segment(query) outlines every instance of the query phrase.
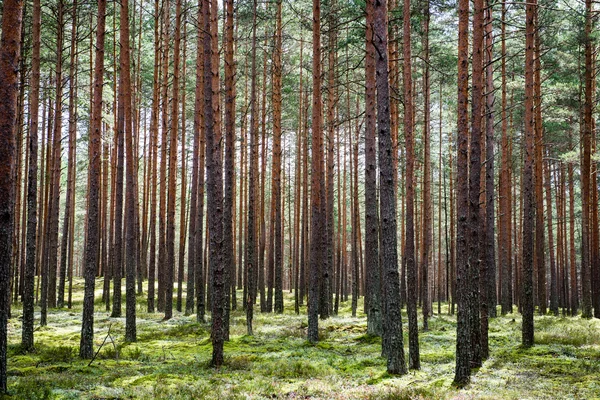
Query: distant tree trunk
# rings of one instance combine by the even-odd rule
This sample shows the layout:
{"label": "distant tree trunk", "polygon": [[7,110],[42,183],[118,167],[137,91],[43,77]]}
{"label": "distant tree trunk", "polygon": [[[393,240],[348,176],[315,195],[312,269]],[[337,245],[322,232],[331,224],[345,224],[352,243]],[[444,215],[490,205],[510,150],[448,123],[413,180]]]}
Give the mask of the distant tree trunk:
{"label": "distant tree trunk", "polygon": [[223,234],[224,238],[223,251],[224,257],[226,290],[231,291],[232,301],[227,301],[225,321],[225,340],[229,340],[229,310],[235,307],[235,287],[232,283],[235,276],[234,245],[234,231],[235,179],[235,105],[236,96],[235,87],[234,35],[234,23],[233,19],[234,9],[233,0],[225,1],[226,23],[224,36],[225,46],[225,134],[225,186],[223,219],[224,217]]}
{"label": "distant tree trunk", "polygon": [[176,6],[175,25],[175,31],[173,65],[173,89],[171,103],[172,108],[171,115],[171,133],[169,145],[169,158],[167,214],[166,224],[167,224],[166,238],[167,256],[166,264],[164,265],[165,271],[165,320],[172,318],[173,308],[173,291],[175,260],[175,203],[177,187],[177,166],[179,115],[179,73],[181,38],[181,0],[177,0]]}
{"label": "distant tree trunk", "polygon": [[[403,374],[407,373],[404,353],[402,327],[402,319],[400,309],[400,295],[397,248],[396,202],[395,198],[394,175],[390,122],[390,97],[388,67],[388,36],[387,3],[379,0],[374,0],[373,34],[376,57],[377,113],[378,124],[380,187],[381,236],[380,234],[381,260],[384,270],[386,293],[385,327],[384,331],[388,347],[386,352],[387,358],[387,372],[391,374]],[[410,58],[410,26],[409,21],[405,21],[405,61]],[[405,0],[404,17],[410,14],[410,0]],[[418,360],[416,366],[413,360],[412,367],[419,368]],[[405,74],[405,78],[411,72],[409,67]],[[411,358],[414,358],[413,350],[411,346]],[[410,140],[411,131],[407,129]],[[405,96],[405,104],[409,98]]]}
{"label": "distant tree trunk", "polygon": [[125,103],[122,90],[118,95],[117,125],[115,131],[116,167],[115,190],[115,205],[114,234],[115,238],[112,246],[113,252],[113,307],[111,317],[116,318],[121,317],[122,313],[122,288],[121,288],[123,268],[123,252],[124,248],[123,237],[123,223],[124,219],[123,215],[124,167],[125,137],[126,133],[125,128]]}
{"label": "distant tree trunk", "polygon": [[52,148],[53,153],[52,160],[52,167],[49,204],[49,219],[48,228],[46,232],[46,239],[48,243],[48,257],[46,261],[48,264],[48,303],[50,307],[57,307],[57,284],[58,250],[59,224],[60,190],[62,142],[62,123],[63,105],[62,101],[63,93],[63,70],[64,24],[64,4],[62,0],[59,0],[57,6],[57,37],[56,70],[56,85],[54,123],[54,128]]}
{"label": "distant tree trunk", "polygon": [[457,292],[456,285],[457,281],[456,266],[456,243],[457,239],[455,234],[457,226],[456,221],[457,213],[455,212],[456,208],[455,193],[454,185],[455,181],[453,157],[452,156],[454,149],[452,144],[453,142],[452,135],[450,135],[450,140],[448,152],[449,182],[449,201],[450,205],[449,209],[450,219],[450,269],[449,273],[450,287],[450,293],[451,297],[449,311],[449,315],[454,315],[457,296]]}
{"label": "distant tree trunk", "polygon": [[329,49],[328,56],[327,89],[327,141],[325,151],[327,156],[326,161],[326,171],[325,209],[326,229],[324,247],[324,252],[325,262],[323,266],[320,297],[320,315],[323,320],[330,316],[332,308],[331,299],[332,291],[333,273],[334,253],[335,249],[334,238],[334,159],[335,143],[334,138],[335,134],[336,92],[336,56],[337,52],[336,23],[336,0],[329,1],[328,24],[328,45]]}
{"label": "distant tree trunk", "polygon": [[[494,39],[492,29],[492,5],[489,0],[486,4],[485,37],[485,61],[486,87],[485,91],[486,105],[485,111],[486,119],[486,152],[485,169],[486,199],[485,203],[486,207],[485,221],[486,237],[485,254],[486,274],[482,275],[483,283],[480,290],[486,295],[481,297],[481,302],[487,302],[487,307],[481,307],[482,318],[483,358],[487,359],[489,353],[487,336],[488,326],[487,317],[496,317],[496,305],[497,301],[496,282],[495,223],[495,187],[494,183],[495,169],[495,147],[494,138],[495,116],[494,112],[495,96],[493,69],[493,49]],[[484,312],[488,314],[484,318]]]}
{"label": "distant tree trunk", "polygon": [[[155,287],[156,265],[156,202],[158,181],[157,181],[158,149],[158,123],[159,113],[160,59],[159,18],[159,0],[155,0],[154,9],[154,60],[153,83],[152,105],[150,127],[151,141],[152,145],[150,150],[152,163],[150,185],[150,215],[149,219],[150,223],[149,232],[150,250],[148,266],[148,284],[147,309],[149,313],[155,312]],[[198,112],[194,114],[197,116]]]}
{"label": "distant tree trunk", "polygon": [[382,319],[381,267],[379,261],[379,216],[377,192],[377,181],[376,102],[375,50],[373,34],[374,2],[366,1],[366,16],[367,20],[366,31],[366,57],[365,62],[366,86],[365,101],[366,105],[365,122],[365,246],[365,261],[367,268],[367,295],[368,299],[367,328],[369,334],[381,336],[383,332]]}
{"label": "distant tree trunk", "polygon": [[501,195],[499,199],[499,249],[500,279],[501,283],[500,288],[501,314],[504,315],[508,313],[511,307],[511,297],[510,293],[511,277],[510,271],[511,257],[509,253],[510,244],[510,225],[511,219],[510,206],[511,202],[510,175],[509,165],[511,161],[509,157],[509,150],[507,110],[506,55],[506,5],[504,1],[502,4],[501,25],[501,81],[502,95],[501,93],[502,127],[501,147],[502,149],[502,165],[499,180],[499,186]]}
{"label": "distant tree trunk", "polygon": [[308,194],[303,191],[304,186],[303,181],[304,177],[303,172],[303,117],[304,119],[303,110],[303,36],[303,31],[301,28],[300,35],[300,62],[298,107],[297,148],[296,169],[295,202],[295,229],[294,233],[295,239],[294,251],[295,257],[294,265],[295,271],[294,296],[295,296],[295,310],[296,314],[300,313],[300,305],[303,300],[300,294],[300,282],[303,278],[302,274],[304,269],[303,266],[304,259],[303,255],[304,241],[303,229],[301,223],[302,204]]}
{"label": "distant tree trunk", "polygon": [[161,189],[159,195],[159,233],[158,266],[158,290],[157,311],[165,311],[166,293],[167,289],[165,285],[168,279],[167,272],[167,268],[172,268],[173,265],[169,263],[166,237],[168,212],[167,198],[169,178],[167,170],[168,158],[168,154],[169,114],[168,110],[169,100],[168,94],[169,76],[169,54],[170,24],[169,5],[168,0],[163,0],[162,9],[162,39],[161,48],[162,56],[161,60],[162,76],[160,100],[161,122],[161,146],[160,183]]}
{"label": "distant tree trunk", "polygon": [[67,275],[67,271],[68,249],[73,233],[70,228],[71,222],[71,214],[76,210],[72,210],[74,193],[75,165],[76,126],[75,105],[75,60],[77,40],[77,9],[78,5],[77,0],[73,0],[72,9],[73,16],[70,47],[69,84],[69,137],[68,158],[67,187],[63,225],[59,274],[58,296],[57,305],[60,308],[64,307],[65,286]]}
{"label": "distant tree trunk", "polygon": [[102,121],[102,96],[104,64],[104,52],[106,0],[98,0],[98,15],[96,33],[96,48],[94,74],[94,91],[89,146],[89,170],[87,228],[85,250],[85,266],[84,275],[85,281],[81,338],[79,354],[81,358],[91,358],[93,354],[93,342],[94,332],[93,328],[94,316],[94,298],[95,276],[97,268],[98,257],[99,209],[100,159],[101,131]]}
{"label": "distant tree trunk", "polygon": [[[196,224],[198,217],[198,199],[200,143],[200,132],[202,128],[201,114],[202,106],[201,100],[203,87],[202,83],[203,63],[202,52],[198,50],[196,54],[196,66],[195,70],[196,78],[195,92],[193,133],[194,139],[192,162],[191,190],[190,193],[188,247],[188,261],[187,282],[185,315],[193,314],[194,310],[196,272],[198,269],[196,252],[197,236],[199,235],[198,228]],[[197,40],[197,49],[201,49],[203,37],[199,34]],[[201,9],[198,12],[198,20],[201,21]]]}
{"label": "distant tree trunk", "polygon": [[[267,242],[265,213],[266,215],[266,191],[267,173],[266,175],[267,161],[267,96],[268,89],[267,82],[268,59],[267,46],[267,38],[268,36],[266,24],[265,26],[263,60],[263,70],[261,95],[261,137],[260,174],[256,173],[259,178],[259,185],[257,189],[260,211],[259,209],[258,234],[258,269],[255,273],[257,281],[260,298],[260,306],[261,312],[272,312],[273,266],[271,255],[273,254],[273,238],[269,236],[269,250],[268,259],[265,261],[265,253]],[[268,292],[265,291],[265,283],[268,287]],[[274,211],[271,207],[271,212]]]}
{"label": "distant tree trunk", "polygon": [[[359,207],[358,184],[358,143],[360,135],[360,130],[357,125],[356,130],[356,138],[353,144],[352,137],[352,133],[350,130],[350,147],[352,152],[351,169],[351,194],[352,198],[351,202],[352,224],[352,304],[352,317],[356,316],[357,307],[359,295],[360,265],[359,242]],[[357,98],[356,104],[357,114],[359,106],[359,99]]]}
{"label": "distant tree trunk", "polygon": [[[549,160],[546,164],[545,173],[545,186],[547,209],[548,247],[550,258],[550,311],[557,317],[559,313],[558,306],[558,291],[557,266],[555,261],[554,246],[554,233],[552,205],[551,184],[551,165]],[[559,200],[557,195],[557,207],[559,204]],[[560,224],[556,230],[560,230]]]}
{"label": "distant tree trunk", "polygon": [[583,115],[583,125],[582,136],[583,147],[581,169],[582,226],[581,237],[581,280],[582,302],[582,318],[592,318],[591,260],[590,258],[592,240],[591,235],[590,219],[591,213],[591,185],[590,181],[591,177],[591,152],[593,124],[592,120],[593,114],[594,94],[592,88],[593,74],[592,57],[593,59],[592,28],[592,0],[586,0],[586,11],[585,34],[584,38],[585,46],[585,97]]}
{"label": "distant tree trunk", "polygon": [[469,61],[468,46],[469,31],[468,27],[469,17],[469,0],[458,0],[458,75],[457,80],[458,86],[457,109],[457,167],[456,182],[457,186],[456,203],[457,226],[456,241],[456,302],[458,307],[457,316],[456,364],[454,382],[458,385],[464,385],[468,383],[470,378],[470,362],[471,356],[469,308],[470,300],[470,279],[468,238],[469,228],[468,222],[469,208],[469,192],[468,179],[469,175],[468,156],[468,138],[469,134],[468,117],[468,103],[469,75],[468,71]]}
{"label": "distant tree trunk", "polygon": [[281,116],[282,112],[281,108],[282,48],[282,0],[277,0],[276,7],[276,17],[275,44],[273,68],[273,150],[272,173],[273,177],[272,182],[272,194],[274,209],[272,211],[274,218],[272,225],[272,235],[274,242],[274,311],[277,313],[283,313],[283,262],[282,233],[281,180],[281,156],[282,152],[281,141],[282,132],[281,123]]}
{"label": "distant tree trunk", "polygon": [[431,256],[432,238],[432,226],[433,212],[431,196],[431,170],[430,117],[430,98],[429,43],[429,23],[430,19],[429,0],[425,0],[423,7],[423,55],[424,59],[423,84],[424,108],[424,120],[423,143],[424,151],[423,184],[423,232],[422,265],[422,278],[423,296],[422,300],[423,326],[424,331],[428,331],[428,321],[431,311],[430,307],[429,280],[429,264]]}
{"label": "distant tree trunk", "polygon": [[[539,32],[536,28],[534,42],[534,82],[535,142],[534,180],[535,190],[535,199],[536,203],[535,208],[536,217],[535,228],[535,246],[534,267],[537,274],[536,278],[537,286],[537,302],[539,309],[539,313],[542,315],[546,314],[547,304],[546,275],[546,265],[545,260],[546,254],[544,233],[543,186],[543,129],[541,109],[541,79],[540,75],[541,65],[540,58],[541,56]],[[536,13],[534,21],[535,26],[538,27],[538,18]]]}
{"label": "distant tree trunk", "polygon": [[[302,145],[302,174],[303,178],[302,185],[302,217],[301,240],[302,244],[301,249],[300,264],[299,299],[300,305],[303,305],[304,298],[307,293],[307,277],[309,266],[309,193],[309,185],[308,162],[309,158],[308,149],[309,138],[308,125],[308,112],[306,112],[302,122],[303,126]],[[307,89],[303,103],[308,106],[309,102],[308,97],[308,91]]]}
{"label": "distant tree trunk", "polygon": [[[45,172],[41,174],[44,182],[43,187],[43,210],[41,227],[38,238],[40,245],[40,265],[41,275],[40,312],[40,325],[43,326],[47,325],[48,294],[49,284],[49,268],[48,257],[49,247],[47,237],[49,223],[50,207],[50,192],[52,168],[52,145],[51,147],[52,138],[54,115],[54,104],[51,98],[48,103],[45,155]],[[51,86],[54,84],[51,70],[49,81]]]}
{"label": "distant tree trunk", "polygon": [[181,16],[184,20],[183,27],[183,60],[181,67],[181,74],[184,78],[180,84],[181,88],[181,152],[182,156],[181,169],[181,194],[180,213],[179,236],[178,275],[177,273],[177,300],[176,307],[178,312],[182,311],[183,284],[185,267],[185,253],[187,221],[187,173],[187,153],[186,130],[186,96],[185,83],[187,60],[186,56],[187,44],[187,24],[185,20],[187,16],[185,14]]}
{"label": "distant tree trunk", "polygon": [[[112,242],[114,232],[112,228],[113,212],[112,201],[109,202],[108,188],[109,186],[109,177],[114,177],[109,166],[110,158],[110,149],[109,145],[106,141],[103,146],[101,172],[102,186],[102,193],[100,206],[101,212],[101,236],[102,240],[101,255],[101,260],[104,278],[103,283],[103,299],[106,311],[110,312],[111,308],[110,287],[110,281],[112,278],[112,264],[109,260],[108,250]],[[111,225],[111,230],[107,226],[107,221],[110,217]],[[111,200],[114,196],[110,196]],[[111,178],[111,183],[114,183]]]}
{"label": "distant tree trunk", "polygon": [[[442,186],[445,186],[443,181],[445,177],[442,167],[442,158],[443,132],[442,128],[443,124],[443,103],[442,98],[443,84],[440,80],[439,95],[439,141],[438,164],[438,265],[437,288],[438,315],[441,315],[441,303],[442,299],[449,301],[447,286],[446,284],[446,290],[443,291],[443,284],[444,280],[442,272]],[[448,254],[446,254],[446,283],[448,280]],[[448,239],[446,233],[446,253],[448,250],[447,241]],[[447,228],[447,223],[444,224]]]}
{"label": "distant tree trunk", "polygon": [[40,0],[33,0],[33,25],[32,34],[33,38],[32,49],[32,65],[31,69],[29,107],[30,107],[28,148],[29,148],[27,195],[26,260],[24,268],[23,291],[23,319],[21,348],[26,352],[34,351],[34,283],[36,272],[36,255],[38,251],[36,244],[38,217],[37,197],[38,171],[38,134],[40,87],[40,55],[41,7]]}
{"label": "distant tree trunk", "polygon": [[250,126],[250,171],[248,181],[248,195],[246,247],[246,256],[245,260],[246,270],[246,284],[247,288],[246,293],[246,317],[247,331],[248,335],[252,335],[253,331],[252,327],[254,306],[255,290],[256,287],[254,277],[256,268],[258,268],[258,256],[256,247],[256,235],[257,231],[256,226],[257,219],[256,214],[256,187],[258,178],[257,174],[258,168],[258,121],[256,70],[256,48],[257,0],[253,1],[251,64],[251,84],[250,107],[251,111]]}
{"label": "distant tree trunk", "polygon": [[[579,303],[576,260],[575,241],[575,212],[574,189],[574,167],[572,162],[568,162],[568,179],[569,201],[569,239],[570,289],[570,304],[571,316],[576,316],[578,313]],[[572,143],[572,134],[570,131],[570,143]]]}
{"label": "distant tree trunk", "polygon": [[535,215],[533,170],[534,164],[535,119],[534,112],[535,101],[534,96],[534,66],[535,16],[537,12],[537,0],[532,0],[526,7],[526,41],[525,64],[525,117],[524,121],[525,125],[524,132],[525,137],[523,177],[523,192],[521,196],[523,200],[522,247],[522,290],[520,306],[523,317],[522,330],[522,343],[524,347],[531,347],[534,343],[534,334],[533,317],[534,309],[533,286],[534,231],[533,231]]}
{"label": "distant tree trunk", "polygon": [[[409,330],[409,369],[420,369],[420,362],[417,315],[417,287],[418,283],[415,247],[414,198],[414,169],[415,159],[414,150],[412,77],[410,7],[410,0],[404,0],[403,41],[404,69],[404,132],[406,147],[406,188],[405,239],[404,260],[406,264],[407,306]],[[383,210],[381,210],[381,245],[385,239],[383,226],[390,221],[383,221]],[[386,265],[383,268],[386,282],[390,280],[389,271],[390,266]],[[390,318],[387,312],[390,306],[388,298],[389,294],[386,286],[386,320]],[[384,334],[389,336],[388,327],[387,322],[384,328]],[[383,163],[380,158],[380,168]],[[378,96],[378,111],[379,107],[379,94]],[[380,197],[380,204],[384,203]],[[384,260],[382,254],[380,260]]]}
{"label": "distant tree trunk", "polygon": [[308,340],[314,343],[318,341],[319,286],[319,276],[321,276],[321,269],[325,264],[325,244],[326,224],[324,212],[324,171],[323,148],[322,115],[321,82],[321,47],[320,0],[313,0],[313,60],[312,64],[313,74],[312,123],[312,163],[311,186],[311,205],[312,209],[311,218],[310,275],[308,305]]}

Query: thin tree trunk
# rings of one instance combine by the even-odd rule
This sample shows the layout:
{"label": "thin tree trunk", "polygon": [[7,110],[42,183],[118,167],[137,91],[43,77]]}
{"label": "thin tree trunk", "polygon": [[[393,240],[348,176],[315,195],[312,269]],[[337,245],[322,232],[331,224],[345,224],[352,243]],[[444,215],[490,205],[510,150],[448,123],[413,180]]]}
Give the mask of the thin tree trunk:
{"label": "thin tree trunk", "polygon": [[281,107],[282,98],[281,94],[282,78],[282,0],[277,0],[276,9],[275,48],[274,54],[273,73],[273,152],[272,170],[273,182],[271,191],[274,199],[272,203],[275,207],[273,212],[274,216],[272,230],[272,234],[274,242],[274,310],[277,313],[283,313],[284,304],[283,299],[283,250],[282,243],[283,239],[282,228],[282,209],[281,205],[282,201],[281,188],[281,157],[282,153],[281,142],[282,131],[281,122],[281,116],[282,112]]}
{"label": "thin tree trunk", "polygon": [[[415,244],[415,231],[414,212],[415,208],[414,175],[415,156],[414,151],[412,75],[411,49],[410,0],[404,0],[403,41],[404,71],[403,75],[404,97],[404,132],[406,147],[406,185],[405,242],[404,257],[406,265],[407,307],[409,331],[409,369],[420,369],[420,361],[418,331],[417,308],[418,283]],[[387,312],[390,307],[390,302],[387,284],[386,284],[386,324],[384,328],[384,335],[390,335],[387,319],[391,317]],[[385,239],[383,226],[391,221],[383,221],[383,210],[381,210],[381,235],[380,239],[382,246]],[[390,280],[389,272],[390,267],[385,264],[385,282]],[[380,168],[383,164],[380,158]],[[381,254],[382,263],[384,258]],[[380,146],[380,157],[382,150]],[[382,204],[382,198],[379,203]]]}
{"label": "thin tree trunk", "polygon": [[482,323],[482,359],[487,359],[489,354],[487,334],[488,328],[487,317],[496,318],[496,305],[497,301],[496,282],[495,223],[495,187],[494,183],[495,169],[495,147],[494,138],[495,116],[494,112],[495,96],[493,69],[493,35],[492,26],[493,22],[492,5],[489,0],[486,4],[485,37],[485,61],[486,87],[485,91],[486,105],[485,113],[486,117],[486,157],[485,164],[486,204],[485,224],[486,234],[485,255],[486,273],[482,275],[483,283],[480,290],[485,295],[480,298],[482,305],[481,309]]}
{"label": "thin tree trunk", "polygon": [[167,214],[166,224],[167,226],[166,236],[167,257],[165,266],[165,320],[172,318],[173,308],[173,289],[175,265],[175,205],[177,182],[177,166],[179,115],[179,73],[181,38],[181,0],[177,0],[176,6],[175,25],[174,53],[173,60],[173,89],[171,103],[172,108],[171,113],[171,121],[168,168],[168,187]]}
{"label": "thin tree trunk", "polygon": [[[184,20],[183,29],[183,62],[181,68],[181,74],[184,78],[181,84],[182,88],[181,93],[181,152],[182,156],[181,179],[181,196],[180,213],[179,236],[178,276],[177,277],[177,303],[176,305],[177,311],[182,312],[182,307],[183,285],[185,266],[185,247],[187,238],[186,235],[187,221],[186,217],[187,189],[187,177],[186,122],[186,97],[185,82],[187,59],[186,60],[187,38],[187,25]],[[187,19],[184,14],[182,18]]]}
{"label": "thin tree trunk", "polygon": [[581,280],[582,302],[582,318],[592,318],[591,259],[590,258],[592,239],[590,223],[591,209],[591,185],[590,181],[591,177],[591,151],[593,128],[593,108],[594,94],[592,90],[592,82],[594,72],[592,68],[593,47],[592,40],[592,4],[591,0],[586,0],[586,21],[584,37],[585,47],[585,97],[583,115],[583,124],[582,137],[583,147],[581,169],[582,226],[581,237]]}
{"label": "thin tree trunk", "polygon": [[75,103],[74,105],[75,89],[74,85],[75,79],[75,59],[77,39],[77,0],[73,0],[72,9],[73,17],[72,22],[70,59],[69,74],[69,140],[68,157],[67,188],[63,226],[59,274],[58,296],[57,305],[60,308],[64,307],[65,284],[67,276],[67,256],[70,239],[73,233],[70,229],[71,222],[72,204],[72,197],[74,196],[73,187],[75,171],[75,164],[74,160],[75,154],[76,128]]}
{"label": "thin tree trunk", "polygon": [[[547,209],[546,210],[547,216],[548,238],[548,248],[550,259],[550,311],[557,317],[559,313],[558,306],[558,291],[557,266],[555,260],[554,249],[553,214],[552,210],[551,179],[550,163],[549,160],[546,164],[545,173],[545,189]],[[559,202],[557,195],[557,206]]]}

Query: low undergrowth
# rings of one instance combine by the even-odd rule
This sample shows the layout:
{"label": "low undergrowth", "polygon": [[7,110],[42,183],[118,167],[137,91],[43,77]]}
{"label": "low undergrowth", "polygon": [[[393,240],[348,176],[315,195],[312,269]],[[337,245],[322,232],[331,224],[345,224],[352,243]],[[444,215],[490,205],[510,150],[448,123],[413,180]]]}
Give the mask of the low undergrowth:
{"label": "low undergrowth", "polygon": [[[24,354],[20,348],[20,309],[15,309],[9,324],[9,396],[16,399],[252,399],[276,398],[347,399],[589,399],[600,397],[600,321],[536,315],[536,346],[528,350],[520,347],[520,315],[511,314],[490,320],[489,334],[491,354],[482,367],[474,372],[471,383],[460,391],[453,384],[456,318],[447,314],[447,307],[442,307],[442,314],[431,316],[428,332],[420,332],[421,369],[400,377],[387,375],[385,359],[381,357],[381,339],[367,334],[365,317],[360,302],[358,317],[351,317],[350,303],[341,303],[339,315],[320,322],[320,342],[312,345],[306,341],[306,309],[302,307],[300,316],[293,314],[293,296],[286,294],[286,309],[283,315],[256,313],[253,337],[246,335],[245,315],[242,310],[232,311],[230,340],[225,345],[225,363],[218,371],[210,366],[211,346],[209,323],[197,323],[195,315],[187,316],[178,312],[170,321],[163,321],[160,313],[148,314],[142,296],[138,305],[138,342],[126,343],[124,339],[124,318],[113,318],[98,304],[95,319],[96,349],[107,338],[94,362],[78,358],[81,304],[81,292],[78,290],[73,310],[49,310],[48,327],[38,328],[35,333],[36,352]],[[406,318],[404,314],[405,344],[407,331]]]}

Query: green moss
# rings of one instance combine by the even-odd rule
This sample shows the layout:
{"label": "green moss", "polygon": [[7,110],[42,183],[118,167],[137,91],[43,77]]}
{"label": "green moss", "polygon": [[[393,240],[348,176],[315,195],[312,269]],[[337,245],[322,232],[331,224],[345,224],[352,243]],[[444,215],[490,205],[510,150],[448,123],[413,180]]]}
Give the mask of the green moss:
{"label": "green moss", "polygon": [[391,376],[386,373],[386,360],[381,355],[381,338],[366,334],[366,318],[364,313],[352,318],[350,302],[340,303],[340,315],[319,322],[319,343],[306,342],[306,315],[294,315],[293,297],[285,293],[285,313],[281,315],[255,313],[254,336],[246,336],[245,314],[241,309],[231,313],[231,340],[225,343],[225,364],[218,370],[210,366],[212,349],[209,324],[197,324],[194,317],[176,313],[170,321],[162,321],[162,315],[145,313],[145,297],[138,297],[138,342],[124,343],[124,319],[110,319],[102,306],[97,308],[95,349],[99,346],[110,326],[115,345],[107,342],[91,366],[78,358],[82,282],[76,281],[74,310],[49,310],[49,326],[35,331],[36,351],[25,355],[20,348],[20,323],[18,318],[11,319],[9,343],[9,389],[15,398],[105,399],[132,398],[180,399],[201,398],[221,399],[270,398],[433,399],[458,398],[488,399],[553,398],[597,398],[600,391],[600,322],[578,318],[535,317],[536,345],[530,349],[520,348],[520,315],[514,314],[490,320],[490,357],[479,370],[474,371],[471,383],[461,390],[453,388],[456,318],[447,314],[447,304],[442,306],[443,315],[434,314],[430,320],[430,330],[419,334],[422,369],[403,376]]}

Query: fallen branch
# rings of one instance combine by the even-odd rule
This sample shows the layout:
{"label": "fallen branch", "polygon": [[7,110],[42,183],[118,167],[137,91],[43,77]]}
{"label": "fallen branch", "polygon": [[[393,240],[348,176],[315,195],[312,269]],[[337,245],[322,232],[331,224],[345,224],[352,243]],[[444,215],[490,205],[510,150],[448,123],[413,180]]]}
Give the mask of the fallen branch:
{"label": "fallen branch", "polygon": [[[112,326],[112,324],[110,324],[109,327],[107,334],[102,343],[96,352],[93,357],[90,361],[88,365],[88,367],[91,366],[91,365],[97,356],[109,337],[110,337],[110,333]],[[111,340],[112,342],[112,337]],[[114,345],[114,342],[113,343]]]}

